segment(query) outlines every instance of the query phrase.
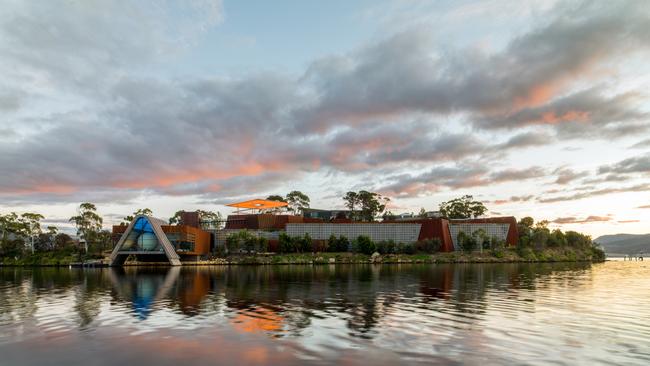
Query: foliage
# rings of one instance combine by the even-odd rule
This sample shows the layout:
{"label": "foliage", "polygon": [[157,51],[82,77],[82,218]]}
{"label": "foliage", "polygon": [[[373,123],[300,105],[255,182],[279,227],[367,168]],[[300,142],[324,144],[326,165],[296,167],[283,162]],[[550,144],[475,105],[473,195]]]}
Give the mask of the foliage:
{"label": "foliage", "polygon": [[427,213],[425,209],[423,208],[421,208],[418,214],[418,217],[421,218],[425,218],[427,217]]}
{"label": "foliage", "polygon": [[387,240],[389,241],[381,241],[376,243],[376,251],[383,255],[388,254],[395,254],[397,249],[396,243],[392,240]]}
{"label": "foliage", "polygon": [[264,238],[259,238],[244,229],[235,233],[230,234],[226,239],[226,249],[230,254],[243,252],[250,253],[262,253],[268,251],[268,239]]}
{"label": "foliage", "polygon": [[459,247],[465,252],[470,252],[474,250],[478,247],[478,244],[476,239],[473,235],[469,235],[462,231],[461,230],[458,234],[457,239]]}
{"label": "foliage", "polygon": [[288,210],[296,214],[302,214],[304,208],[308,208],[310,204],[310,198],[305,194],[299,191],[294,190],[287,194],[284,201],[288,203]]}
{"label": "foliage", "polygon": [[95,205],[91,203],[81,203],[78,210],[78,215],[74,216],[69,219],[69,222],[73,222],[77,229],[77,235],[85,241],[85,252],[88,252],[88,245],[96,242],[98,238],[98,234],[102,229],[103,218],[97,214]]}
{"label": "foliage", "polygon": [[313,242],[310,236],[306,234],[302,237],[289,237],[286,233],[282,233],[279,237],[279,251],[282,253],[302,253],[313,252]]}
{"label": "foliage", "polygon": [[343,198],[344,199],[346,207],[350,209],[354,220],[373,221],[376,216],[380,216],[385,210],[387,205],[390,201],[390,199],[377,193],[362,190],[358,192],[349,191]]}
{"label": "foliage", "polygon": [[283,197],[280,195],[271,195],[267,197],[266,200],[273,201],[282,202],[286,202],[284,197]]}
{"label": "foliage", "polygon": [[139,209],[135,211],[132,215],[125,216],[120,224],[121,225],[128,225],[133,221],[135,217],[141,215],[148,216],[152,216],[153,213],[151,209],[147,208],[143,208],[145,209]]}
{"label": "foliage", "polygon": [[[223,224],[223,218],[221,213],[217,211],[196,210],[200,224],[202,229],[218,229],[222,228]],[[178,210],[172,217],[170,217],[168,221],[170,225],[177,225],[181,224],[181,216],[186,211],[182,210]]]}
{"label": "foliage", "polygon": [[349,249],[350,244],[348,239],[346,237],[342,236],[338,237],[338,239],[335,235],[331,235],[329,239],[328,240],[327,250],[330,252],[347,252]]}
{"label": "foliage", "polygon": [[382,216],[382,220],[385,221],[391,221],[396,219],[398,217],[390,211],[386,211]]}
{"label": "foliage", "polygon": [[432,254],[440,251],[442,244],[439,238],[434,238],[428,239],[418,241],[414,244],[416,252],[421,253]]}
{"label": "foliage", "polygon": [[396,248],[396,252],[399,254],[415,254],[415,247],[413,243],[398,243]]}
{"label": "foliage", "polygon": [[358,252],[369,255],[374,253],[376,249],[375,243],[367,236],[362,235],[357,237],[355,241],[356,243],[355,247],[357,248]]}
{"label": "foliage", "polygon": [[474,200],[472,195],[467,195],[454,199],[440,204],[440,212],[443,217],[450,219],[461,219],[474,218],[483,215],[487,212],[487,209],[482,202]]}

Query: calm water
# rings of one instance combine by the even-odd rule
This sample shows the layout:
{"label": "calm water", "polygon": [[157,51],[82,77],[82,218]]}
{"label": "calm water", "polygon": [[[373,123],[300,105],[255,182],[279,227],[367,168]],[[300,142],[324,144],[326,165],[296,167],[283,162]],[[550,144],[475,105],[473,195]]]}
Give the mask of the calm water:
{"label": "calm water", "polygon": [[615,262],[599,264],[399,265],[232,267],[113,270],[38,269],[0,268],[0,365],[89,365],[296,364],[359,364],[363,365],[426,364],[650,364],[650,262]]}

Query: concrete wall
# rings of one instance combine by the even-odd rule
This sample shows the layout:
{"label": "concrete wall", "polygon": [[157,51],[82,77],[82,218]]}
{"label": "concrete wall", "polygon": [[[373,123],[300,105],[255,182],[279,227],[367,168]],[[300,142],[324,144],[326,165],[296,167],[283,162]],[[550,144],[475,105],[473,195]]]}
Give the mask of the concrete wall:
{"label": "concrete wall", "polygon": [[392,240],[397,243],[408,243],[417,241],[420,233],[421,227],[421,223],[288,223],[286,226],[286,233],[290,236],[303,236],[307,233],[313,240],[327,240],[332,235],[338,236],[343,236],[351,240],[355,239],[361,235],[367,236],[375,242]]}

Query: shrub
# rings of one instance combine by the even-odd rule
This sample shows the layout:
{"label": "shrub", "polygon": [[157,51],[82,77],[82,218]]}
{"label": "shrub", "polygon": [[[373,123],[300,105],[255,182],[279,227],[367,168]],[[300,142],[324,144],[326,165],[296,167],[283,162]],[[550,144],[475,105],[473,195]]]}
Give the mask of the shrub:
{"label": "shrub", "polygon": [[256,250],[258,253],[265,253],[269,251],[269,241],[267,238],[261,237],[257,239],[257,243]]}
{"label": "shrub", "polygon": [[359,236],[356,240],[356,246],[358,251],[364,254],[365,254],[369,255],[374,253],[376,249],[375,243],[367,236]]}
{"label": "shrub", "polygon": [[298,250],[301,252],[312,252],[313,248],[313,245],[311,237],[307,233],[301,238],[294,238],[296,242],[296,247],[300,249]]}
{"label": "shrub", "polygon": [[394,241],[390,240],[388,241],[381,241],[377,243],[376,244],[376,250],[381,254],[395,254],[396,250],[396,245]]}
{"label": "shrub", "polygon": [[505,241],[495,236],[492,236],[490,240],[490,249],[501,249],[505,248]]}
{"label": "shrub", "polygon": [[279,249],[280,253],[290,253],[295,252],[294,242],[290,236],[289,236],[285,233],[281,233],[279,236]]}
{"label": "shrub", "polygon": [[414,254],[415,252],[415,247],[413,243],[400,243],[396,245],[398,246],[396,251],[400,254]]}
{"label": "shrub", "polygon": [[592,254],[592,260],[597,261],[604,261],[606,260],[606,256],[604,250],[599,247],[594,246],[591,248]]}
{"label": "shrub", "polygon": [[478,244],[476,238],[473,236],[468,235],[462,231],[458,234],[457,240],[459,245],[462,250],[466,252],[470,252],[476,249]]}
{"label": "shrub", "polygon": [[333,233],[329,238],[327,242],[327,250],[331,252],[335,252],[338,251],[338,240],[337,238]]}
{"label": "shrub", "polygon": [[415,242],[415,251],[417,252],[431,254],[438,252],[440,249],[442,244],[439,238],[434,238],[430,239],[427,239]]}

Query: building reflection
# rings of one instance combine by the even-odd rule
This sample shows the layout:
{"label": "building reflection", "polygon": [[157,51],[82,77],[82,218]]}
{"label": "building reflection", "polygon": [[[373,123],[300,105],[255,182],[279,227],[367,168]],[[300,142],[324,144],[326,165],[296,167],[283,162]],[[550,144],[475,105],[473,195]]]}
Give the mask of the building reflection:
{"label": "building reflection", "polygon": [[299,336],[317,319],[332,317],[343,318],[351,335],[363,338],[373,338],[378,325],[386,319],[396,319],[405,311],[404,304],[414,304],[428,311],[452,311],[457,314],[482,315],[491,307],[490,296],[516,297],[521,295],[512,288],[534,289],[539,283],[538,278],[559,270],[588,268],[588,264],[545,265],[511,264],[369,265],[327,266],[234,266],[212,267],[130,268],[111,268],[108,272],[114,301],[128,303],[136,319],[145,320],[159,309],[171,310],[188,320],[207,312],[210,317],[219,318],[240,333],[262,333],[274,336]]}

